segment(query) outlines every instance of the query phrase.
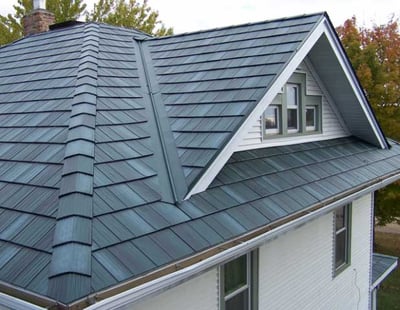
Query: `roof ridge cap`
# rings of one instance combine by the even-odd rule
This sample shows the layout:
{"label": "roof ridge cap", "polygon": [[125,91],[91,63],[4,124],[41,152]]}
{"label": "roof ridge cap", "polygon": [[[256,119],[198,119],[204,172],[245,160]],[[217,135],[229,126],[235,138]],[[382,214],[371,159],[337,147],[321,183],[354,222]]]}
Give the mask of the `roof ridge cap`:
{"label": "roof ridge cap", "polygon": [[[64,303],[68,303],[90,293],[91,271],[92,223],[94,162],[95,136],[95,125],[97,97],[97,82],[98,66],[97,62],[99,49],[99,25],[91,24],[85,24],[83,38],[74,95],[72,103],[68,134],[65,150],[61,180],[57,218],[53,242],[53,251],[49,271],[49,277],[48,296]],[[65,287],[65,283],[72,281],[68,287],[74,288],[77,276],[82,283],[78,288],[63,290],[59,287]]]}

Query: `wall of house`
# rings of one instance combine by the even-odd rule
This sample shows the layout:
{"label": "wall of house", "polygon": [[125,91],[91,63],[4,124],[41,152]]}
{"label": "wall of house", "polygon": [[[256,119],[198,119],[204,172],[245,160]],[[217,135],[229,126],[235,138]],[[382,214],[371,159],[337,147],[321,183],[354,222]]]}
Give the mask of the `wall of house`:
{"label": "wall of house", "polygon": [[129,304],[125,309],[145,310],[177,310],[181,309],[200,310],[217,310],[219,301],[218,292],[218,269],[215,268],[191,280],[158,295],[144,300],[138,304],[136,304],[132,308]]}
{"label": "wall of house", "polygon": [[[303,136],[300,140],[298,135],[295,138],[296,143],[299,143],[324,139],[328,139],[349,136],[348,132],[339,114],[334,112],[334,104],[330,98],[325,93],[327,92],[320,88],[324,86],[318,81],[318,78],[315,72],[307,66],[305,62],[302,62],[297,71],[306,74],[306,87],[307,95],[315,95],[322,96],[322,134]],[[243,150],[252,148],[263,147],[271,145],[278,145],[294,141],[292,137],[277,138],[263,139],[263,127],[261,115],[252,126],[248,133],[244,136],[242,141],[239,146],[239,150]]]}
{"label": "wall of house", "polygon": [[325,215],[299,228],[295,231],[286,234],[260,248],[260,270],[259,297],[260,309],[369,309],[369,284],[371,255],[371,196],[367,195],[353,202],[352,213],[351,242],[351,264],[342,272],[335,277],[333,275],[333,212]]}
{"label": "wall of house", "polygon": [[[367,195],[353,202],[352,211],[351,240],[351,265],[334,278],[333,273],[333,258],[334,216],[333,211],[268,242],[259,248],[259,309],[289,310],[294,309],[368,309],[369,303],[370,264],[371,260],[371,224],[372,218],[371,195]],[[135,310],[168,310],[185,309],[198,310],[202,309],[213,310],[219,310],[218,267],[158,295],[150,297],[133,306]],[[127,305],[125,309],[133,309],[132,305]]]}

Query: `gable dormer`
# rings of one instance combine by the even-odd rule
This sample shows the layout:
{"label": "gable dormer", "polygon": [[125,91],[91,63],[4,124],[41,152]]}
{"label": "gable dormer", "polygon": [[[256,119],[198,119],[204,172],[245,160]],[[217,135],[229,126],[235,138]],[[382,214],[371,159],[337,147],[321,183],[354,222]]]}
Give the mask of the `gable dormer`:
{"label": "gable dormer", "polygon": [[[384,149],[388,148],[388,144],[378,124],[367,99],[328,17],[324,14],[314,25],[303,40],[284,63],[276,63],[279,69],[275,68],[273,77],[266,83],[263,96],[241,122],[240,126],[232,134],[205,169],[201,171],[186,198],[205,190],[233,153],[238,151],[256,148],[314,141],[349,135],[353,136]],[[314,134],[307,132],[306,117],[307,110],[305,106],[296,112],[288,111],[287,103],[281,103],[287,96],[288,91],[284,88],[288,83],[300,86],[298,90],[299,96],[303,86],[303,93],[307,94],[305,86],[295,78],[302,63],[305,63],[314,79],[318,82],[318,86],[321,93],[321,111],[317,113],[318,105],[314,104],[314,112],[311,107],[309,113],[314,113],[315,126],[308,126],[316,128]],[[269,138],[264,128],[264,121],[261,117],[271,104],[275,105],[280,95],[283,98],[280,103],[284,110],[276,119],[280,119],[284,127],[278,128],[274,134],[276,138]],[[288,112],[298,116],[297,127],[287,126],[288,122],[287,116]],[[274,62],[283,57],[284,48],[283,44],[273,50],[280,53],[279,57],[274,56]],[[258,94],[259,88],[253,94]],[[327,128],[329,124],[334,125]],[[292,78],[295,83],[291,83]],[[282,121],[282,117],[286,118]]]}

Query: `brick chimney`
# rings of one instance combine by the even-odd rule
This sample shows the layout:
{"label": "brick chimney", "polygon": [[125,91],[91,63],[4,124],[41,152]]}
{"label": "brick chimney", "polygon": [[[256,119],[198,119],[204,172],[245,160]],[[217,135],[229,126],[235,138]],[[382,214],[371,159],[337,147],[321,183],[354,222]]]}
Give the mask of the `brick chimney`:
{"label": "brick chimney", "polygon": [[30,13],[23,17],[22,21],[24,30],[24,36],[27,36],[38,33],[48,31],[50,25],[54,24],[55,20],[54,14],[46,10],[46,0],[33,0],[33,9]]}

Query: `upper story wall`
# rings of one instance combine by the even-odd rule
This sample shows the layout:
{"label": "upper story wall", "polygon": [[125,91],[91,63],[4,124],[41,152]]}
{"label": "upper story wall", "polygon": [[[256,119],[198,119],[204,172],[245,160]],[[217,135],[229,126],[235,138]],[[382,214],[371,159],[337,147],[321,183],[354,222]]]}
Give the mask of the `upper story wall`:
{"label": "upper story wall", "polygon": [[[286,309],[369,309],[370,265],[371,261],[372,209],[371,195],[366,195],[353,202],[351,220],[351,264],[339,274],[334,276],[333,268],[334,252],[334,213],[330,212],[268,242],[259,248],[259,299],[259,309]],[[219,267],[215,268],[178,286],[145,299],[133,307],[137,310],[168,310],[185,309],[198,310],[202,309],[213,310],[219,310]],[[132,309],[132,305],[127,305],[125,309]]]}
{"label": "upper story wall", "polygon": [[369,294],[371,251],[372,221],[372,212],[371,195],[367,195],[353,202],[352,206],[351,243],[350,265],[338,275],[333,276],[333,260],[334,216],[332,212],[304,225],[296,230],[281,236],[260,248],[260,262],[259,273],[260,277],[259,290],[259,305],[267,305],[268,309],[283,309],[287,310],[294,309],[369,309]]}
{"label": "upper story wall", "polygon": [[256,120],[249,131],[242,140],[237,151],[242,150],[296,143],[301,143],[335,138],[349,136],[349,132],[336,108],[334,102],[325,89],[318,77],[316,73],[312,68],[311,64],[304,60],[295,72],[298,73],[305,74],[306,78],[306,95],[317,96],[321,96],[322,101],[321,108],[322,125],[321,132],[319,133],[307,135],[291,135],[283,137],[264,137],[263,130],[264,126],[262,116]]}
{"label": "upper story wall", "polygon": [[178,310],[182,309],[199,310],[218,310],[219,300],[218,293],[219,295],[218,284],[218,269],[215,268],[180,285],[157,295],[144,300],[134,305],[127,305],[122,309],[149,310]]}

